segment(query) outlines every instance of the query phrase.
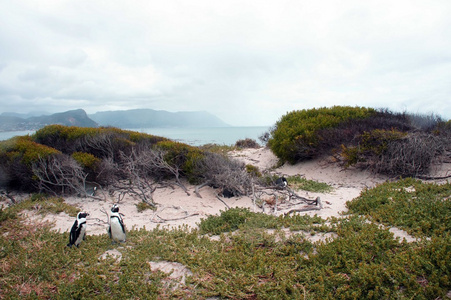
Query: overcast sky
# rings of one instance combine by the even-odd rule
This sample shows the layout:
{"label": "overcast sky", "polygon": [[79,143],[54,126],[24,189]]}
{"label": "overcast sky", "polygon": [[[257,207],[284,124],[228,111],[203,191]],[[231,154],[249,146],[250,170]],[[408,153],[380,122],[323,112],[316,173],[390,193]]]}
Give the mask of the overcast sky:
{"label": "overcast sky", "polygon": [[239,0],[131,0],[125,1],[103,0],[28,0],[0,1],[0,112],[22,112],[39,111],[58,112],[81,108],[90,114],[98,111],[143,108],[172,111],[208,111],[231,125],[272,125],[283,115],[291,110],[338,105],[362,106],[420,113],[437,113],[445,119],[451,119],[451,0],[437,0],[314,1],[296,0],[253,1]]}

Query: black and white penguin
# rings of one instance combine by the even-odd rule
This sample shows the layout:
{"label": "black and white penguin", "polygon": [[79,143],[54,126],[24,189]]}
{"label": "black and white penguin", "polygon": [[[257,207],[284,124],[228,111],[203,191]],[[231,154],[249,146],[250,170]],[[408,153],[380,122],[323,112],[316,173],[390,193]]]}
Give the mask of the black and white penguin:
{"label": "black and white penguin", "polygon": [[288,184],[287,179],[284,177],[279,177],[278,179],[277,177],[276,184],[277,186],[282,188],[287,186]]}
{"label": "black and white penguin", "polygon": [[89,214],[85,212],[79,212],[77,215],[76,219],[71,229],[69,237],[69,242],[67,245],[68,247],[72,247],[72,245],[79,246],[81,242],[85,239],[87,226],[86,222],[86,218]]}
{"label": "black and white penguin", "polygon": [[108,233],[110,237],[113,241],[125,242],[126,241],[126,237],[125,228],[122,218],[119,212],[119,208],[117,204],[114,204],[112,208],[111,209],[110,220],[109,224]]}

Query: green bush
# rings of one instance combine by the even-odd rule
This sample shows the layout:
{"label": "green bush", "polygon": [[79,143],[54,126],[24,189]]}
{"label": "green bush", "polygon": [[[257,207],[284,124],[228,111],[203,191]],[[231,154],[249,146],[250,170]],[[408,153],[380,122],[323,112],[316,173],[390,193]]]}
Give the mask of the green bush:
{"label": "green bush", "polygon": [[235,147],[243,149],[244,148],[258,148],[261,146],[253,139],[247,138],[245,139],[239,140],[235,143]]}
{"label": "green bush", "polygon": [[40,159],[44,159],[52,155],[57,154],[61,152],[53,148],[37,143],[32,140],[30,136],[19,136],[7,141],[1,149],[0,151],[0,155],[7,157],[10,161],[17,160],[26,165],[30,167],[32,163],[36,162]]}
{"label": "green bush", "polygon": [[166,152],[164,158],[167,163],[181,169],[183,173],[191,182],[195,182],[197,177],[196,170],[196,166],[198,161],[204,158],[203,151],[198,148],[181,143],[167,140],[169,141],[162,141],[157,143],[156,147]]}
{"label": "green bush", "polygon": [[81,152],[75,152],[71,155],[82,167],[94,170],[97,168],[101,161],[100,159],[89,153]]}
{"label": "green bush", "polygon": [[351,119],[363,119],[375,114],[375,110],[370,108],[334,106],[330,108],[322,107],[324,108],[295,111],[289,113],[285,115],[279,120],[271,133],[271,137],[268,142],[268,145],[274,153],[279,159],[293,163],[314,157],[318,155],[316,148],[322,140],[318,133],[319,131],[328,128],[332,128]]}
{"label": "green bush", "polygon": [[342,155],[345,167],[356,165],[361,168],[370,170],[374,172],[393,176],[414,177],[428,173],[432,162],[440,156],[446,150],[446,144],[443,139],[432,134],[419,132],[406,133],[394,129],[390,130],[381,130],[377,129],[370,132],[366,132],[356,137],[358,144],[357,146],[348,146],[342,145]]}
{"label": "green bush", "polygon": [[252,213],[246,208],[232,208],[225,211],[221,211],[221,214],[218,216],[210,216],[206,219],[201,219],[201,223],[199,225],[200,230],[204,233],[219,234],[223,232],[230,232],[238,229],[241,224],[245,223],[247,219],[251,217],[253,213]]}
{"label": "green bush", "polygon": [[366,159],[370,155],[380,156],[384,154],[388,149],[388,145],[392,142],[403,138],[408,134],[394,129],[390,130],[376,129],[370,132],[365,132],[358,137],[360,141],[358,146],[352,146],[348,147],[342,144],[342,155],[344,159],[346,166],[350,166],[355,164]]}
{"label": "green bush", "polygon": [[315,180],[309,180],[303,177],[299,176],[290,176],[287,178],[288,184],[291,188],[296,190],[297,189],[314,192],[325,193],[330,192],[332,191],[332,187],[326,183],[314,181]]}
{"label": "green bush", "polygon": [[119,151],[126,152],[137,143],[145,143],[151,145],[155,144],[160,141],[167,141],[166,138],[151,135],[112,127],[101,127],[97,128],[56,125],[49,125],[38,130],[32,135],[32,139],[38,143],[46,145],[57,149],[66,154],[71,154],[74,152],[84,152],[89,153],[99,158],[105,158],[112,157],[117,158]]}
{"label": "green bush", "polygon": [[257,167],[253,165],[248,164],[247,163],[246,168],[247,173],[254,177],[261,177],[262,175],[258,167]]}
{"label": "green bush", "polygon": [[37,163],[42,160],[46,160],[50,157],[61,154],[58,150],[48,146],[42,145],[33,141],[30,136],[19,136],[0,143],[0,169],[2,173],[2,184],[9,188],[25,191],[31,191],[35,190],[35,182],[32,170],[33,164]]}
{"label": "green bush", "polygon": [[372,218],[374,221],[396,226],[415,236],[429,236],[447,234],[451,234],[451,201],[449,201],[451,194],[451,183],[439,185],[431,183],[425,183],[409,178],[400,181],[383,183],[374,188],[363,191],[360,196],[346,203],[350,213],[366,215]]}

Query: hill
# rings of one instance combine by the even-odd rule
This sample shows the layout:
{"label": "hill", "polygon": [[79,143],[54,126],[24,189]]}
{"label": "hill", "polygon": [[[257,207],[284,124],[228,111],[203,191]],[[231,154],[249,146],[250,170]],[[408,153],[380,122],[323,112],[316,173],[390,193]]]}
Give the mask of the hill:
{"label": "hill", "polygon": [[90,114],[89,117],[101,126],[110,126],[122,128],[139,128],[162,127],[226,127],[230,126],[215,116],[205,111],[181,112],[170,112],[161,110],[145,109],[134,109],[132,110],[108,111],[98,112],[94,114]]}
{"label": "hill", "polygon": [[39,116],[30,114],[8,113],[8,112],[0,114],[0,131],[8,131],[37,130],[47,125],[56,124],[68,126],[90,127],[107,126],[111,126],[121,128],[140,128],[163,127],[226,127],[231,126],[215,116],[205,111],[181,112],[170,112],[161,110],[141,109],[114,111],[104,111],[89,115],[82,109],[77,109],[64,112],[47,115],[44,114]]}
{"label": "hill", "polygon": [[79,109],[48,115],[36,116],[24,118],[20,116],[20,114],[15,115],[7,113],[0,115],[0,131],[9,131],[32,130],[36,130],[48,125],[52,124],[56,124],[68,126],[91,127],[97,127],[98,125],[95,121],[91,120],[83,109]]}

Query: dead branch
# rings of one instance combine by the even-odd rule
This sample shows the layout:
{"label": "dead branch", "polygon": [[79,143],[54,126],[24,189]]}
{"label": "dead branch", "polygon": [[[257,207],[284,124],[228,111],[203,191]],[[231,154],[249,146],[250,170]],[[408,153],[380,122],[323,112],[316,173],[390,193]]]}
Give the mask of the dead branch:
{"label": "dead branch", "polygon": [[200,177],[211,186],[229,191],[235,196],[240,196],[249,194],[251,190],[251,178],[245,169],[244,164],[236,160],[232,160],[219,154],[209,152],[204,154],[204,157],[196,162],[195,168]]}
{"label": "dead branch", "polygon": [[227,208],[228,209],[230,209],[230,206],[223,200],[219,197],[220,196],[216,194],[216,198],[222,202]]}
{"label": "dead branch", "polygon": [[16,201],[14,197],[10,195],[10,194],[7,190],[6,192],[2,190],[1,193],[3,195],[9,199],[11,200],[12,204],[16,204]]}
{"label": "dead branch", "polygon": [[121,193],[126,194],[135,195],[144,202],[152,207],[156,207],[153,198],[153,194],[156,189],[156,183],[149,175],[148,165],[149,163],[149,157],[143,152],[139,152],[134,149],[133,148],[131,154],[127,155],[122,152],[120,154],[122,161],[124,162],[123,169],[125,176],[129,180],[125,181],[118,181],[115,185],[120,191]]}
{"label": "dead branch", "polygon": [[416,178],[426,180],[440,180],[444,179],[451,178],[451,175],[443,176],[426,176],[418,175],[414,177]]}
{"label": "dead branch", "polygon": [[[199,213],[193,213],[182,217],[174,218],[168,218],[170,219],[163,218],[158,215],[154,215],[157,217],[163,222],[174,221],[185,219],[186,219],[190,217],[199,215]],[[152,222],[156,222],[154,221],[152,220]],[[158,221],[157,223],[159,223]]]}
{"label": "dead branch", "polygon": [[209,183],[209,181],[208,181],[206,182],[205,182],[202,184],[196,186],[195,189],[195,193],[199,198],[203,198],[202,197],[200,194],[199,190],[203,187],[208,185]]}
{"label": "dead branch", "polygon": [[147,168],[148,173],[151,173],[155,175],[159,175],[160,173],[167,174],[171,174],[175,179],[175,184],[182,188],[187,195],[190,196],[188,189],[184,186],[180,179],[181,173],[181,166],[178,166],[176,163],[172,164],[168,163],[165,157],[168,152],[160,149],[151,149],[139,150],[137,155],[135,148],[133,151],[137,157],[145,161],[145,165]]}
{"label": "dead branch", "polygon": [[59,188],[63,194],[74,193],[78,194],[84,197],[88,196],[86,190],[86,181],[87,175],[79,164],[74,160],[68,156],[62,155],[57,155],[46,158],[39,158],[32,166],[32,170],[37,179],[38,187],[40,191],[46,191],[56,195],[55,189]]}
{"label": "dead branch", "polygon": [[297,208],[291,209],[286,212],[284,212],[284,215],[288,215],[295,212],[302,212],[316,210],[320,210],[323,208],[322,203],[320,197],[318,197],[313,201],[316,201],[316,206],[305,207],[301,208]]}

